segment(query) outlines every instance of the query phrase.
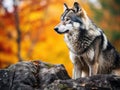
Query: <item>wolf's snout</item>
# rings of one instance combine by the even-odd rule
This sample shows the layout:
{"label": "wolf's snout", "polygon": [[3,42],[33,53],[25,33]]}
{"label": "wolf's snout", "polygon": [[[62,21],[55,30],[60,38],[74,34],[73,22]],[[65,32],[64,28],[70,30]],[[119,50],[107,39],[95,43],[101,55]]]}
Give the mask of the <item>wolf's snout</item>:
{"label": "wolf's snout", "polygon": [[56,27],[53,29],[56,31],[58,31],[58,28]]}

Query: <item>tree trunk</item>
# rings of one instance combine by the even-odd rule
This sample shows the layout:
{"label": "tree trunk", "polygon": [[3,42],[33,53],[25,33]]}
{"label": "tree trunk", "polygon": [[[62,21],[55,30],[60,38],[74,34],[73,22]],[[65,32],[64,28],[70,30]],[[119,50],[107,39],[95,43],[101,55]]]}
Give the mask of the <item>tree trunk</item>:
{"label": "tree trunk", "polygon": [[20,45],[21,41],[21,31],[20,33],[21,29],[20,31],[19,20],[18,9],[17,0],[14,0],[14,13],[15,21],[15,25],[17,32],[17,36],[18,34],[17,40],[18,52],[17,57],[18,55],[18,60],[19,62],[22,61],[20,51],[21,53],[21,47],[20,49],[21,43]]}

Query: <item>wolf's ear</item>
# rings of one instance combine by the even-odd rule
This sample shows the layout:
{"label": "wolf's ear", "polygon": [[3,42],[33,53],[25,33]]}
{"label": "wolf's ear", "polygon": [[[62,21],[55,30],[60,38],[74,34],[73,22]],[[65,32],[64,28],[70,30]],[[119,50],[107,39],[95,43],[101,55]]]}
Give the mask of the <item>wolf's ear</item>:
{"label": "wolf's ear", "polygon": [[76,14],[81,8],[82,7],[80,7],[78,2],[74,2],[74,4],[73,8]]}
{"label": "wolf's ear", "polygon": [[67,8],[68,10],[68,7],[66,3],[65,2],[63,8],[64,6],[64,12]]}

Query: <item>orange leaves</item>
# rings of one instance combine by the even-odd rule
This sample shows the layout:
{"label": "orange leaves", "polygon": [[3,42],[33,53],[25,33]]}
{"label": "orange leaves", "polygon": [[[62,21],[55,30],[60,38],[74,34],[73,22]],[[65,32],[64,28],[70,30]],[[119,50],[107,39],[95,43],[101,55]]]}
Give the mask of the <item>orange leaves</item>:
{"label": "orange leaves", "polygon": [[[69,55],[68,48],[67,48],[62,35],[58,35],[53,29],[56,24],[60,21],[60,15],[62,14],[63,10],[63,4],[65,1],[68,5],[72,5],[74,3],[73,2],[66,0],[59,1],[55,0],[21,0],[18,7],[18,13],[20,24],[19,24],[21,32],[21,55],[22,59],[27,60],[33,60],[37,59],[41,60],[55,64],[64,64],[70,75],[71,75],[72,71],[72,64],[69,58]],[[12,13],[5,13],[5,15],[0,13],[0,65],[2,65],[0,68],[5,67],[5,65],[17,62],[18,59],[17,54],[18,53],[17,46],[18,48],[16,40],[17,38],[17,32],[15,28],[15,21],[14,14]],[[84,4],[88,11],[90,10],[88,6]]]}

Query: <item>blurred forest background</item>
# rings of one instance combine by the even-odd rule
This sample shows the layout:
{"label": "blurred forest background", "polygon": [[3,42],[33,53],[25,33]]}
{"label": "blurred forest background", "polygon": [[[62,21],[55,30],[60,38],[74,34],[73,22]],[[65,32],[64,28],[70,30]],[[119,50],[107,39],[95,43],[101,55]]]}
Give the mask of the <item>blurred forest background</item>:
{"label": "blurred forest background", "polygon": [[69,58],[68,48],[67,48],[65,43],[63,39],[63,35],[60,35],[56,33],[53,29],[55,25],[59,23],[60,19],[60,15],[62,14],[63,10],[63,3],[67,3],[69,6],[73,6],[74,1],[78,1],[80,4],[86,11],[88,15],[97,25],[98,26],[103,29],[106,34],[108,38],[120,53],[120,0],[0,0],[0,68],[4,68],[8,66],[19,61],[34,60],[38,60],[38,59],[43,61],[48,62],[55,64],[64,64],[69,73],[70,76],[72,72],[72,64]]}

